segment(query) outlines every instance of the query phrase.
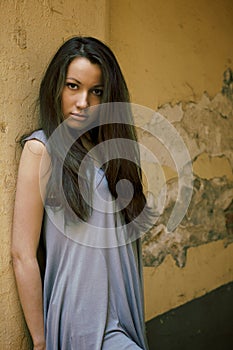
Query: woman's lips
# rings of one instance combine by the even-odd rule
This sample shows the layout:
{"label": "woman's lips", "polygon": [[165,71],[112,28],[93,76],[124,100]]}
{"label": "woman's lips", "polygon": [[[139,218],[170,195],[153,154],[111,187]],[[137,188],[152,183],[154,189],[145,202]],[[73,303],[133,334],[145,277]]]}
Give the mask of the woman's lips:
{"label": "woman's lips", "polygon": [[72,113],[71,112],[70,117],[78,121],[85,121],[88,117],[88,115],[77,113]]}

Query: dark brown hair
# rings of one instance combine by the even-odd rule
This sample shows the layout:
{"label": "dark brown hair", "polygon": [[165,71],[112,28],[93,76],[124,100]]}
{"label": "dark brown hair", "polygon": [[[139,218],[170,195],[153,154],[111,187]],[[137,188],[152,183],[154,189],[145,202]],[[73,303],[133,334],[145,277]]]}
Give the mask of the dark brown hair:
{"label": "dark brown hair", "polygon": [[[99,144],[107,140],[122,139],[130,140],[136,142],[129,142],[129,147],[125,150],[124,145],[118,142],[111,144],[111,150],[107,150],[109,160],[102,165],[107,179],[110,192],[115,199],[122,191],[122,200],[124,202],[125,190],[116,191],[116,184],[124,178],[130,181],[134,190],[133,198],[128,205],[121,210],[125,224],[131,222],[143,211],[146,207],[146,200],[143,191],[138,144],[130,106],[130,99],[127,86],[119,65],[113,53],[103,42],[91,37],[73,37],[63,44],[52,59],[41,82],[39,98],[40,114],[40,125],[48,139],[63,121],[61,106],[61,95],[64,85],[69,64],[77,57],[86,57],[91,63],[100,65],[104,87],[101,104],[106,104],[105,112],[106,122],[100,125],[95,125],[90,133],[95,144]],[[62,148],[67,140],[67,134],[55,145],[52,141],[49,146],[52,162],[52,171],[48,185],[48,198],[56,198],[59,204],[64,206],[66,202],[73,213],[83,220],[87,220],[91,212],[91,206],[84,200],[81,191],[91,192],[88,180],[84,177],[78,180],[79,168],[81,163],[87,152],[79,139],[74,141],[66,155],[62,155]],[[59,175],[62,166],[62,182],[59,183]],[[123,156],[127,150],[127,157]],[[147,220],[147,214],[143,219]],[[62,192],[65,196],[65,201],[63,197]],[[119,108],[116,107],[119,102]],[[115,111],[117,109],[117,118]]]}

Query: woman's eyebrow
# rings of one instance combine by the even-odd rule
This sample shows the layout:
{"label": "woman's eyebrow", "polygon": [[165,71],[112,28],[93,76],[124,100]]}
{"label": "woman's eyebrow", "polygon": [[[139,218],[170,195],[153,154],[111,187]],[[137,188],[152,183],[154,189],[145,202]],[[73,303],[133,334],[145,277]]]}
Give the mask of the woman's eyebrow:
{"label": "woman's eyebrow", "polygon": [[97,84],[92,87],[101,88],[105,86],[102,84]]}
{"label": "woman's eyebrow", "polygon": [[71,77],[67,77],[66,79],[69,80],[67,79],[72,80],[78,83],[79,84],[81,84],[81,82],[76,79]]}
{"label": "woman's eyebrow", "polygon": [[[68,80],[72,80],[79,84],[83,84],[75,78],[71,77],[67,77],[66,79]],[[104,84],[101,83],[99,84],[94,85],[92,86],[97,88],[98,87],[104,87]]]}

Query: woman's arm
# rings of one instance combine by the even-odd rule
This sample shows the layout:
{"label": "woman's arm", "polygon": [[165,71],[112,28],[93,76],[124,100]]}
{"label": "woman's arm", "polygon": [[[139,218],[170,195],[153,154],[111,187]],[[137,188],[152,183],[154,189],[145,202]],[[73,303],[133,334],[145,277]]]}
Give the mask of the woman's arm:
{"label": "woman's arm", "polygon": [[42,289],[42,284],[39,267],[37,259],[37,252],[40,236],[44,210],[40,182],[40,168],[43,152],[45,148],[43,144],[36,140],[31,140],[26,142],[20,161],[17,184],[13,223],[12,242],[12,251],[13,265],[20,299],[27,324],[33,340],[34,349],[43,350],[46,348],[45,343],[43,314]]}

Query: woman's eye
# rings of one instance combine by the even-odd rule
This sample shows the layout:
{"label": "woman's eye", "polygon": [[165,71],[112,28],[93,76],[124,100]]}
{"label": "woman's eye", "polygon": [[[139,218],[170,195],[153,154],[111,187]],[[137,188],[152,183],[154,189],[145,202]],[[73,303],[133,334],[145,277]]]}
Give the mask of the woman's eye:
{"label": "woman's eye", "polygon": [[78,89],[78,85],[74,83],[68,82],[67,81],[66,85],[69,89],[74,90]]}
{"label": "woman's eye", "polygon": [[98,96],[102,96],[103,94],[103,89],[101,89],[95,88],[97,89],[93,89],[92,92],[94,95]]}

